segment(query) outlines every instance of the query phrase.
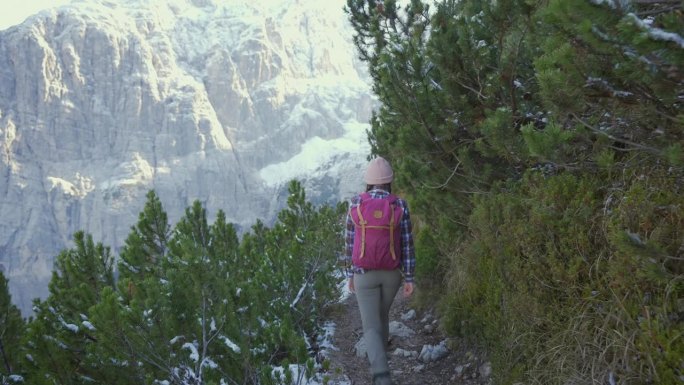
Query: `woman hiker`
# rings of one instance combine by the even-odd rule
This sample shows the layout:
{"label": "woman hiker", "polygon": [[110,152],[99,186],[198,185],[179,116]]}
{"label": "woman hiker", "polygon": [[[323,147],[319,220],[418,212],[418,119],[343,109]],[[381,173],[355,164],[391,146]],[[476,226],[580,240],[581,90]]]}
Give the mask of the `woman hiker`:
{"label": "woman hiker", "polygon": [[356,294],[361,317],[365,343],[374,385],[392,385],[386,350],[389,339],[389,310],[404,277],[403,294],[407,297],[411,295],[414,289],[415,256],[410,215],[406,201],[390,193],[393,179],[393,171],[388,161],[381,157],[377,157],[370,162],[365,173],[366,191],[353,198],[347,216],[346,235],[345,239],[348,285],[351,292]]}

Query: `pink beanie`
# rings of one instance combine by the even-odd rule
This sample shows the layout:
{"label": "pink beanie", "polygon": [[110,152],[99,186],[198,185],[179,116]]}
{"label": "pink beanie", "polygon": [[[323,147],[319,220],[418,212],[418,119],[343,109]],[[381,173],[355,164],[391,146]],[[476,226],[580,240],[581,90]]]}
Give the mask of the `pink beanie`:
{"label": "pink beanie", "polygon": [[393,171],[388,161],[381,157],[377,157],[370,162],[364,176],[365,182],[369,185],[382,185],[391,183],[393,180]]}

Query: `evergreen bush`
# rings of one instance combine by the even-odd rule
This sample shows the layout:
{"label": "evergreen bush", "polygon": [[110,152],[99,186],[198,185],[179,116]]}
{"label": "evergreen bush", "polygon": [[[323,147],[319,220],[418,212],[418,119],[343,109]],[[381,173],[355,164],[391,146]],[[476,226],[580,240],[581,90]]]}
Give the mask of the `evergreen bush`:
{"label": "evergreen bush", "polygon": [[[233,225],[228,223],[224,213],[219,211],[214,222],[210,224],[204,207],[196,201],[175,226],[171,227],[158,197],[151,190],[145,206],[125,243],[118,265],[118,280],[114,279],[114,260],[105,246],[93,242],[92,237],[81,232],[75,234],[75,248],[62,252],[57,259],[56,270],[50,283],[50,295],[43,301],[36,301],[36,317],[28,322],[26,337],[21,346],[13,346],[7,362],[14,365],[19,354],[25,353],[25,365],[10,368],[27,383],[40,384],[116,383],[123,384],[297,384],[313,374],[314,343],[320,327],[323,309],[337,299],[336,271],[337,253],[342,247],[340,216],[344,215],[345,206],[315,208],[308,202],[300,184],[294,180],[289,187],[290,196],[273,227],[269,229],[259,222],[240,239]],[[13,322],[8,327],[22,327]]]}

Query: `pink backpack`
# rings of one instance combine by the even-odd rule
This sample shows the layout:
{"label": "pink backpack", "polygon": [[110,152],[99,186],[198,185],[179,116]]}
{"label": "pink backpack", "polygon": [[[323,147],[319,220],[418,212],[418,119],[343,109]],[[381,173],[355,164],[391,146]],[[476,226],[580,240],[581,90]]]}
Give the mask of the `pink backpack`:
{"label": "pink backpack", "polygon": [[355,232],[352,256],[353,264],[359,268],[374,270],[394,270],[400,266],[401,245],[401,232],[400,223],[404,210],[396,204],[397,197],[391,194],[384,198],[372,198],[370,194],[364,192],[360,197],[360,203],[349,212],[355,227]]}

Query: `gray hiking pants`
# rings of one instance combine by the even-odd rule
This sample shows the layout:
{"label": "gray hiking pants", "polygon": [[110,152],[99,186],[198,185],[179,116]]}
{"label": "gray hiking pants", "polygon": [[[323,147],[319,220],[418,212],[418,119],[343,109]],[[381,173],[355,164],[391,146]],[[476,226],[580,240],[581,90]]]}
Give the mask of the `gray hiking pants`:
{"label": "gray hiking pants", "polygon": [[389,336],[389,311],[401,283],[401,273],[398,269],[393,271],[379,270],[374,270],[361,274],[354,274],[354,285],[362,322],[364,339],[372,375],[389,371],[386,348]]}

